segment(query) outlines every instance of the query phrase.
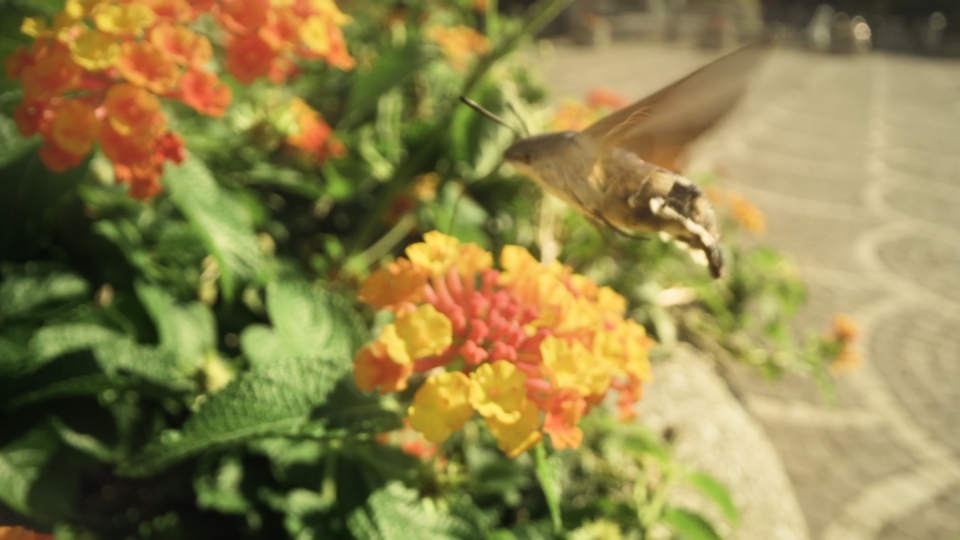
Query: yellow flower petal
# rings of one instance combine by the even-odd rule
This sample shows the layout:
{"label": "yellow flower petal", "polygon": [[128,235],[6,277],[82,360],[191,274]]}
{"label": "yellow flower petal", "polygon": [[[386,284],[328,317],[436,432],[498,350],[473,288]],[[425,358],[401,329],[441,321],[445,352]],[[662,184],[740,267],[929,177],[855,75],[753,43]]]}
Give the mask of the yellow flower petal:
{"label": "yellow flower petal", "polygon": [[499,360],[492,363],[485,363],[470,375],[470,386],[469,399],[472,406],[485,418],[494,417],[502,423],[508,424],[516,422],[520,417],[522,408],[526,402],[526,374],[517,369],[515,365],[507,361]]}
{"label": "yellow flower petal", "polygon": [[120,47],[115,37],[95,29],[88,29],[83,32],[74,42],[70,44],[71,56],[78,65],[90,71],[97,71],[105,69],[113,65],[119,55]]}
{"label": "yellow flower petal", "polygon": [[472,415],[473,410],[467,400],[469,388],[469,379],[461,372],[447,372],[431,376],[418,390],[414,397],[414,403],[408,409],[408,416],[411,427],[423,434],[424,438],[433,443],[440,443],[447,439],[453,432],[459,430]]}
{"label": "yellow flower petal", "polygon": [[498,446],[509,458],[515,458],[536,445],[542,438],[542,434],[539,430],[540,424],[540,411],[532,401],[527,401],[521,409],[519,418],[515,422],[505,423],[498,420],[496,416],[486,417],[487,426],[498,441]]}

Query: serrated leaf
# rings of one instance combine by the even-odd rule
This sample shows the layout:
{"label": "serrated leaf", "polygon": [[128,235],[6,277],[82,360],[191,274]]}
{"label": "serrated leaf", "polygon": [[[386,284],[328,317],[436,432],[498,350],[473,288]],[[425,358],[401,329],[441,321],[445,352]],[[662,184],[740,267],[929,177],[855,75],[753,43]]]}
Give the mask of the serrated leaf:
{"label": "serrated leaf", "polygon": [[30,263],[23,265],[6,264],[1,267],[3,279],[0,283],[0,320],[18,318],[29,315],[35,310],[55,304],[79,299],[89,294],[89,286],[87,282],[75,274],[47,264]]}
{"label": "serrated leaf", "polygon": [[100,367],[108,374],[126,372],[169,385],[184,376],[179,372],[176,359],[172,352],[154,347],[142,345],[123,335],[97,325],[85,323],[71,323],[42,328],[31,341],[31,348],[37,358],[37,363],[43,363],[64,354],[88,349],[92,351]]}
{"label": "serrated leaf", "polygon": [[536,474],[544,493],[550,513],[554,531],[559,533],[562,529],[562,518],[560,509],[561,491],[561,464],[558,455],[547,456],[544,444],[540,442],[535,449]]}
{"label": "serrated leaf", "polygon": [[419,540],[448,540],[456,537],[450,535],[447,530],[448,525],[435,514],[428,513],[418,499],[415,491],[405,487],[400,482],[393,482],[371,494],[365,507],[358,508],[348,518],[348,527],[353,536],[359,540],[406,540],[411,538],[411,532],[416,531],[415,537]]}
{"label": "serrated leaf", "polygon": [[44,327],[37,331],[30,343],[30,347],[38,365],[67,353],[93,348],[97,346],[107,344],[119,339],[123,339],[124,335],[100,325],[83,323],[73,323]]}
{"label": "serrated leaf", "polygon": [[241,349],[251,364],[252,370],[269,369],[271,361],[276,358],[291,355],[273,329],[264,325],[249,325],[243,331],[240,337]]}
{"label": "serrated leaf", "polygon": [[693,513],[689,511],[677,508],[670,508],[665,511],[662,517],[662,521],[675,533],[683,540],[722,540],[720,536],[709,522],[704,518],[698,514]]}
{"label": "serrated leaf", "polygon": [[739,512],[727,488],[713,477],[701,472],[693,472],[685,475],[685,479],[689,483],[702,494],[719,507],[731,525],[736,525],[739,519]]}
{"label": "serrated leaf", "polygon": [[[193,416],[187,420],[180,432],[172,432],[164,439],[152,442],[138,455],[120,467],[121,474],[140,476],[152,474],[173,463],[205,451],[237,445],[252,439],[293,433],[307,422],[312,408],[324,402],[336,383],[350,368],[354,350],[359,346],[360,318],[342,298],[309,286],[299,281],[273,282],[268,289],[267,307],[282,348],[274,342],[259,350],[253,340],[272,335],[262,327],[247,335],[246,349],[254,351],[253,370],[240,376],[220,392],[211,396]],[[271,353],[279,356],[266,359]]]}
{"label": "serrated leaf", "polygon": [[364,341],[364,327],[359,317],[342,298],[325,292],[302,281],[271,282],[267,289],[267,310],[279,338],[289,353],[298,356],[351,357]]}
{"label": "serrated leaf", "polygon": [[187,420],[180,432],[172,432],[151,443],[139,454],[120,466],[119,473],[131,476],[146,476],[157,472],[174,463],[200,453],[237,445],[251,439],[275,435],[289,435],[306,422],[312,406],[325,398],[341,370],[336,361],[295,358],[281,358],[275,360],[270,371],[246,373],[219,392],[211,396],[192,417]]}
{"label": "serrated leaf", "polygon": [[161,346],[175,353],[182,366],[198,367],[207,352],[216,347],[216,322],[210,309],[198,302],[183,304],[177,303],[174,298],[161,288],[141,282],[135,285],[138,296],[157,327]]}
{"label": "serrated leaf", "polygon": [[196,229],[206,247],[217,258],[225,297],[229,300],[234,297],[239,282],[253,280],[268,271],[267,262],[257,242],[249,215],[242,205],[219,186],[205,166],[197,159],[189,158],[178,166],[167,164],[163,180],[174,202]]}
{"label": "serrated leaf", "polygon": [[32,430],[0,449],[0,501],[22,514],[30,515],[29,496],[31,489],[40,476],[44,468],[59,448],[58,436],[49,425],[43,425]]}

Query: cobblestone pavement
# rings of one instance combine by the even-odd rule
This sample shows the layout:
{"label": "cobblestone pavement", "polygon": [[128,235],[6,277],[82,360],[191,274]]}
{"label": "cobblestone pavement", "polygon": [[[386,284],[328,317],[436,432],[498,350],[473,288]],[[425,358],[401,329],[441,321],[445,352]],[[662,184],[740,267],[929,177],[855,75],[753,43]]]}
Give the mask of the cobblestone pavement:
{"label": "cobblestone pavement", "polygon": [[[768,231],[764,241],[787,252],[798,262],[811,296],[799,323],[818,329],[826,328],[833,313],[849,313],[861,323],[864,364],[859,371],[840,380],[836,405],[824,405],[814,384],[803,380],[762,381],[748,371],[735,374],[733,382],[779,452],[814,540],[960,540],[960,189],[960,61],[874,54],[861,57],[811,54],[786,49],[776,53],[740,110],[701,146],[697,154],[700,164],[721,163],[730,170],[737,188],[767,213]],[[542,64],[555,94],[581,97],[593,86],[603,85],[631,97],[641,97],[710,60],[715,54],[677,46],[621,43],[601,52],[559,46]]]}

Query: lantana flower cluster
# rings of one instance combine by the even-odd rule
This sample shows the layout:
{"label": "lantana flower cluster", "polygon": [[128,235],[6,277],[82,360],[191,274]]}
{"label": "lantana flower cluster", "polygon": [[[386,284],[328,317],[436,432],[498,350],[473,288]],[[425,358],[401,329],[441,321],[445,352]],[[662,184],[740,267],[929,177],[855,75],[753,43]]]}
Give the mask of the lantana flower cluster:
{"label": "lantana flower cluster", "polygon": [[184,158],[183,143],[178,135],[170,131],[158,97],[178,100],[208,116],[222,115],[232,99],[230,88],[211,70],[214,47],[206,36],[195,31],[200,14],[210,13],[217,24],[216,37],[224,43],[226,70],[244,84],[265,76],[276,82],[295,73],[294,58],[321,59],[344,70],[353,67],[340,27],[349,20],[331,0],[69,0],[50,22],[44,17],[25,18],[21,30],[35,40],[29,48],[21,47],[5,60],[6,77],[22,81],[25,97],[13,116],[23,136],[42,135],[44,142],[39,155],[47,168],[58,173],[80,164],[96,142],[113,165],[117,180],[129,184],[132,197],[147,198],[161,190],[159,179],[165,161],[181,162]]}
{"label": "lantana flower cluster", "polygon": [[422,242],[407,247],[406,256],[373,273],[360,287],[360,300],[395,313],[395,320],[382,328],[378,338],[360,349],[354,364],[354,378],[359,388],[384,394],[406,390],[413,374],[427,375],[406,414],[410,425],[432,443],[442,443],[478,412],[506,455],[514,458],[538,443],[546,433],[556,449],[578,447],[583,437],[578,421],[593,407],[601,403],[611,389],[619,391],[618,407],[623,421],[634,417],[633,404],[640,398],[643,384],[651,379],[648,352],[653,343],[640,324],[624,318],[625,298],[560,264],[542,265],[522,247],[506,246],[500,254],[500,270],[493,268],[493,255],[474,244],[465,244],[438,232],[428,232]]}

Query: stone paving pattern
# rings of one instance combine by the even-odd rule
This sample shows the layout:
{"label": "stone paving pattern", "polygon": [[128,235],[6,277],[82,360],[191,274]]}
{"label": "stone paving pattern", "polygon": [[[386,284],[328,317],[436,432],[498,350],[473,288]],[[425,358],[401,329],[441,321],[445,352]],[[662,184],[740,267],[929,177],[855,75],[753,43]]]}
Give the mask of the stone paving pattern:
{"label": "stone paving pattern", "polygon": [[[863,56],[820,55],[791,50],[777,51],[736,114],[697,148],[697,166],[721,164],[730,170],[734,186],[762,209],[769,220],[765,241],[794,257],[809,288],[809,302],[797,325],[825,329],[833,313],[846,312],[861,324],[864,364],[859,371],[838,381],[838,403],[827,406],[813,383],[797,378],[766,382],[748,370],[734,372],[732,383],[776,447],[795,490],[810,533],[814,540],[960,540],[960,187],[960,62],[874,53]],[[625,42],[597,52],[560,45],[541,62],[554,95],[582,98],[593,86],[604,86],[639,99],[718,55],[682,46]]]}

